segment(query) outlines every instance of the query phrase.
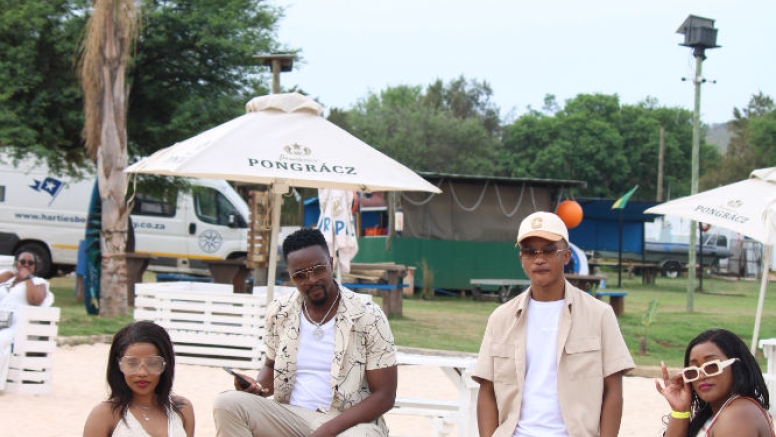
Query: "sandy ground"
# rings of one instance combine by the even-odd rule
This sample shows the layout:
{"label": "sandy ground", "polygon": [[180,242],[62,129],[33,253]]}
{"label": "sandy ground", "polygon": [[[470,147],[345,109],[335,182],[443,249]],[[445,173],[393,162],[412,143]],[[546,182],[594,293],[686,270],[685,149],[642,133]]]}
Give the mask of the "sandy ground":
{"label": "sandy ground", "polygon": [[[29,437],[80,436],[87,416],[93,407],[108,395],[105,380],[105,366],[109,348],[108,344],[88,344],[84,345],[58,347],[54,356],[55,364],[52,392],[46,395],[24,395],[0,392],[0,435],[4,437]],[[176,372],[175,391],[191,400],[195,408],[196,420],[196,435],[201,436],[215,436],[215,431],[211,411],[213,398],[217,393],[231,388],[232,380],[221,368],[187,365],[178,365]],[[668,410],[665,402],[655,390],[653,379],[642,377],[625,377],[624,382],[624,411],[620,436],[654,437],[662,432],[661,416]],[[439,368],[423,366],[401,366],[399,372],[399,396],[414,397],[429,397],[453,400],[458,398],[458,390]],[[386,416],[392,435],[431,436],[431,421],[422,417],[390,414]]]}

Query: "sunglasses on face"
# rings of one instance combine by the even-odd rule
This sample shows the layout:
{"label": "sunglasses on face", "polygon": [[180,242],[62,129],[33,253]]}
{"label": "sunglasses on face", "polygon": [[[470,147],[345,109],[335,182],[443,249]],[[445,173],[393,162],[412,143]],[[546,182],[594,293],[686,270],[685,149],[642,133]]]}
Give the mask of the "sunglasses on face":
{"label": "sunglasses on face", "polygon": [[160,356],[141,357],[125,356],[119,360],[119,369],[126,375],[133,375],[140,372],[141,366],[145,366],[147,372],[152,375],[158,375],[162,373],[166,365],[165,360]]}
{"label": "sunglasses on face", "polygon": [[324,264],[318,264],[305,269],[300,270],[293,272],[289,272],[292,280],[296,282],[302,282],[306,280],[311,273],[314,278],[320,278],[328,272],[328,266]]}
{"label": "sunglasses on face", "polygon": [[715,376],[720,374],[728,367],[738,360],[738,358],[731,358],[724,361],[718,359],[707,362],[700,366],[690,366],[682,369],[681,373],[685,383],[689,383],[700,379],[701,373],[707,377]]}
{"label": "sunglasses on face", "polygon": [[556,247],[548,248],[544,250],[537,250],[529,247],[525,247],[520,249],[520,256],[524,259],[528,260],[532,260],[536,259],[540,257],[544,259],[548,259],[553,257],[557,257],[568,249],[557,249]]}
{"label": "sunglasses on face", "polygon": [[17,261],[19,265],[26,266],[33,266],[37,263],[33,260],[21,259]]}

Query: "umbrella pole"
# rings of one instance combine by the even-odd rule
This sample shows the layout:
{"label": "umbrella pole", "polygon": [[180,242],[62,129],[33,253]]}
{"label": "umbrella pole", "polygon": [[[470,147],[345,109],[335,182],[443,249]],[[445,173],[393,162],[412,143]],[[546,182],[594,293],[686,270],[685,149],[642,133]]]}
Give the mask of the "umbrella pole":
{"label": "umbrella pole", "polygon": [[272,302],[273,298],[274,287],[276,279],[278,236],[280,225],[280,216],[282,205],[282,195],[288,191],[288,185],[276,183],[272,187],[271,191],[274,197],[273,201],[272,212],[271,232],[269,256],[269,262],[267,278],[267,307]]}
{"label": "umbrella pole", "polygon": [[770,262],[771,259],[772,245],[763,245],[763,249],[764,251],[762,259],[763,263],[762,272],[761,285],[758,300],[758,304],[754,328],[752,342],[750,348],[750,352],[755,356],[760,327],[765,295],[769,278]]}

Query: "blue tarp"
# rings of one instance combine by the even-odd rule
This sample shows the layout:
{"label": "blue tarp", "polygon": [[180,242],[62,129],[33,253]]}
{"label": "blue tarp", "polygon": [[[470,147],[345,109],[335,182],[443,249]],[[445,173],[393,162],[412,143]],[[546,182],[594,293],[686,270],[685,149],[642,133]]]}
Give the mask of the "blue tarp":
{"label": "blue tarp", "polygon": [[624,209],[610,209],[616,199],[583,199],[577,198],[576,201],[583,207],[583,219],[579,226],[569,230],[569,237],[572,243],[587,251],[619,251],[620,210],[622,213],[622,230],[623,242],[622,249],[624,253],[642,253],[644,246],[644,222],[652,222],[659,215],[649,214],[644,214],[643,211],[657,204],[657,202],[629,201]]}

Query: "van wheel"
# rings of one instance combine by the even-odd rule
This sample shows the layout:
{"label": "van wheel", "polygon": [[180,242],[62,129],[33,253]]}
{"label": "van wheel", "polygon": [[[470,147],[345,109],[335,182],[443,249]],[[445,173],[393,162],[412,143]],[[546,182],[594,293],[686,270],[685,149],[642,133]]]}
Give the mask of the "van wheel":
{"label": "van wheel", "polygon": [[15,252],[15,256],[22,252],[29,252],[35,255],[37,262],[35,274],[47,279],[52,277],[52,262],[48,250],[41,243],[23,243]]}
{"label": "van wheel", "polygon": [[662,269],[665,276],[671,278],[676,278],[681,270],[682,266],[678,261],[668,261],[663,264]]}

